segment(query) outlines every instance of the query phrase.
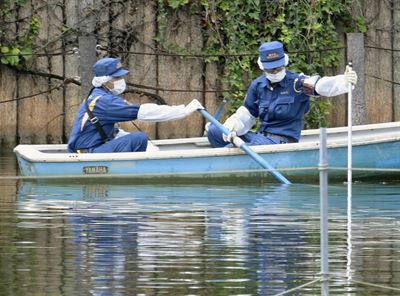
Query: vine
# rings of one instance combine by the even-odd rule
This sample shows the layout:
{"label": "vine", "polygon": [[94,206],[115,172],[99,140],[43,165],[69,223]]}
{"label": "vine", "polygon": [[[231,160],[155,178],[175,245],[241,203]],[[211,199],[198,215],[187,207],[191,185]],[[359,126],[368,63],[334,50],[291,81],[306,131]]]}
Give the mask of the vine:
{"label": "vine", "polygon": [[[0,63],[12,66],[18,66],[25,60],[32,58],[32,50],[35,39],[39,33],[39,19],[34,15],[17,20],[13,19],[13,17],[18,14],[14,13],[26,4],[26,0],[4,0],[0,5]],[[15,27],[18,23],[19,29],[19,34],[13,34]],[[20,28],[27,28],[23,30]]]}
{"label": "vine", "polygon": [[[352,19],[349,9],[353,0],[281,0],[267,1],[253,0],[243,1],[221,0],[201,0],[197,1],[181,0],[159,0],[159,26],[160,33],[157,40],[162,47],[167,50],[175,47],[161,38],[170,22],[177,22],[176,16],[179,9],[190,8],[194,12],[201,15],[204,28],[204,36],[207,46],[203,49],[203,53],[211,55],[224,54],[238,54],[238,56],[228,56],[223,62],[224,84],[234,89],[244,89],[248,87],[250,81],[261,74],[256,62],[257,58],[258,48],[262,42],[277,40],[281,41],[290,57],[289,70],[296,72],[302,72],[309,75],[318,74],[322,76],[327,72],[331,72],[340,64],[340,50],[320,51],[324,48],[342,48],[336,29],[339,24],[347,31],[354,31],[356,27],[360,32],[365,31],[365,22],[363,18]],[[311,112],[306,118],[306,128],[326,126],[326,117],[330,109],[330,100],[311,100]],[[243,103],[243,92],[230,94],[230,113]],[[208,57],[205,62],[216,62],[219,57]],[[239,55],[243,53],[253,53],[256,55]]]}

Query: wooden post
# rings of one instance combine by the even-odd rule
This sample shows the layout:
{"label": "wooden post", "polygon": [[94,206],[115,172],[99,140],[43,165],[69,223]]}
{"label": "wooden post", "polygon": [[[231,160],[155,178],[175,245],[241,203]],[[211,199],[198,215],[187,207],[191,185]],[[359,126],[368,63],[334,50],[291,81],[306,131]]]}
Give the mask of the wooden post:
{"label": "wooden post", "polygon": [[[17,141],[17,105],[17,101],[10,101],[11,100],[16,99],[17,89],[17,81],[16,76],[13,70],[4,65],[0,65],[0,111],[1,115],[0,120],[0,149],[11,150],[16,145]],[[9,102],[3,104],[3,101],[9,101]]]}
{"label": "wooden post", "polygon": [[[393,50],[392,54],[393,72],[393,82],[400,83],[400,34],[397,29],[392,29],[392,42]],[[400,121],[400,85],[398,84],[393,84],[393,116],[392,121]],[[393,21],[393,27],[400,22],[400,3],[396,1],[392,2],[393,8],[392,7]]]}
{"label": "wooden post", "polygon": [[[65,85],[64,98],[64,139],[65,143],[68,139],[76,116],[76,113],[83,99],[80,92],[81,87],[72,83]],[[66,54],[64,58],[65,77],[70,78],[76,79],[80,76],[79,71],[79,67],[80,63],[79,52],[75,54]],[[65,22],[66,26],[74,28],[77,26],[79,18],[77,8],[79,0],[70,0],[65,2]],[[76,46],[76,44],[67,44],[65,47],[65,51],[68,52],[72,51]]]}
{"label": "wooden post", "polygon": [[96,60],[96,47],[97,41],[94,32],[95,24],[96,20],[93,14],[94,8],[94,0],[84,0],[82,1],[78,1],[76,6],[77,10],[77,15],[79,16],[79,20],[83,20],[80,23],[80,36],[78,37],[79,51],[80,60],[79,69],[79,75],[81,79],[81,96],[82,98],[86,97],[92,87],[91,82],[93,78],[92,67]]}
{"label": "wooden post", "polygon": [[[168,89],[192,89],[203,90],[203,76],[204,62],[199,59],[188,59],[175,57],[159,56],[158,63],[158,87]],[[189,52],[195,52],[203,47],[203,39],[200,25],[201,21],[197,14],[192,14],[189,8],[185,8],[175,15],[184,25],[174,29],[174,18],[168,18],[168,24],[163,37],[166,41],[180,46]],[[201,136],[203,133],[203,124],[204,120],[200,114],[194,114],[184,119],[158,124],[158,135],[160,139]],[[169,105],[188,104],[192,99],[197,98],[201,101],[202,97],[201,93],[164,91],[160,91],[159,94],[166,99]]]}
{"label": "wooden post", "polygon": [[354,125],[358,125],[365,124],[365,112],[366,108],[365,103],[364,89],[365,85],[364,64],[365,57],[364,50],[364,37],[363,33],[347,33],[347,61],[352,61],[353,68],[357,73],[358,77],[358,81],[352,93],[353,97],[353,105],[352,103],[353,111],[352,116]]}

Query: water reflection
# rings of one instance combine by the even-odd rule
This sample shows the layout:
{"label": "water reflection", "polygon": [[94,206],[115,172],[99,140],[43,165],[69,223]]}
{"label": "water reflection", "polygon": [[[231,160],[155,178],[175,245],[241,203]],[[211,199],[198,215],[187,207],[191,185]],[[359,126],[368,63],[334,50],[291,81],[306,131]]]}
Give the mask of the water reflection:
{"label": "water reflection", "polygon": [[[316,264],[311,259],[319,254],[317,247],[307,251],[296,251],[307,245],[308,235],[303,227],[317,228],[318,220],[306,211],[291,214],[287,206],[294,201],[294,193],[284,186],[269,186],[266,194],[264,188],[227,186],[223,187],[193,186],[142,186],[99,184],[53,185],[26,182],[20,187],[18,209],[20,222],[17,227],[35,229],[61,227],[63,234],[60,238],[66,246],[62,256],[72,259],[68,264],[64,261],[64,276],[72,279],[71,283],[78,279],[90,289],[91,293],[96,294],[107,291],[114,295],[128,288],[135,293],[149,293],[155,289],[176,294],[197,293],[209,288],[222,289],[227,296],[233,293],[263,294],[279,292],[286,288],[286,284],[300,278],[293,271],[298,262]],[[309,274],[311,279],[314,275],[312,269]],[[313,207],[319,206],[314,202]]]}
{"label": "water reflection", "polygon": [[[272,295],[315,279],[319,271],[319,188],[315,186],[296,185],[230,186],[182,185],[178,186],[87,183],[66,184],[29,182],[21,182],[18,187],[18,202],[6,208],[2,217],[2,241],[0,245],[1,270],[0,289],[7,295],[24,294],[34,287],[39,294],[84,295],[168,294],[175,295]],[[398,221],[400,204],[397,194],[399,186],[359,186],[354,189],[353,263],[354,277],[376,282],[375,268],[378,263],[382,272],[381,283],[400,286],[398,272],[392,264],[400,259],[399,250],[395,247],[400,238]],[[343,276],[346,270],[346,186],[330,187],[330,269],[333,274]],[[345,295],[364,295],[360,291],[368,291],[369,295],[383,295],[381,291],[351,285]],[[332,280],[331,290],[332,295],[344,295],[345,277]],[[307,288],[297,295],[319,295],[320,287],[316,285]]]}

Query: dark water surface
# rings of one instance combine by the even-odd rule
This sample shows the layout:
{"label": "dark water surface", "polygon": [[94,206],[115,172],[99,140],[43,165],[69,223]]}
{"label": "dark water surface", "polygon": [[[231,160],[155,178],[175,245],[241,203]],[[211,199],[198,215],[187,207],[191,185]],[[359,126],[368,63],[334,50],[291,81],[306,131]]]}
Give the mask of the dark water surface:
{"label": "dark water surface", "polygon": [[[106,180],[99,182],[35,182],[1,178],[0,186],[0,295],[274,295],[316,279],[320,273],[319,187],[315,185],[244,184],[236,185],[206,185],[130,184],[126,181]],[[399,291],[363,285],[360,281],[400,289],[400,183],[358,183],[353,186],[353,206],[351,238],[348,242],[347,207],[347,188],[345,184],[332,184],[329,188],[330,295],[400,295]],[[0,176],[15,176],[17,169],[13,155],[0,156]],[[288,295],[320,295],[320,284],[318,283]]]}

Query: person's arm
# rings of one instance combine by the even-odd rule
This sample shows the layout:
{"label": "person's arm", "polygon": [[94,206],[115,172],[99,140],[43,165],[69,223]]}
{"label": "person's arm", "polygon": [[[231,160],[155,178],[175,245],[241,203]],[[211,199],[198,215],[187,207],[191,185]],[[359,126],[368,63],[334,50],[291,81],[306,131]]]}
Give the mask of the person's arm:
{"label": "person's arm", "polygon": [[223,124],[225,128],[226,128],[231,132],[236,132],[237,135],[240,136],[245,134],[253,127],[256,122],[256,117],[252,116],[248,109],[244,106],[242,106],[238,108],[236,112],[229,117]]}
{"label": "person's arm", "polygon": [[346,67],[345,74],[339,75],[328,77],[330,76],[323,77],[316,82],[315,89],[318,94],[324,96],[329,97],[336,96],[342,94],[347,93],[349,82],[354,86],[357,82],[357,75],[355,71],[348,67]]}
{"label": "person's arm", "polygon": [[180,105],[174,106],[164,105],[150,104],[152,103],[145,104],[141,104],[138,112],[137,119],[141,121],[154,122],[160,122],[180,119],[185,117],[189,115],[195,111],[199,109],[205,109],[198,100],[194,99],[187,105]]}
{"label": "person's arm", "polygon": [[[235,113],[230,116],[224,123],[224,127],[232,133],[234,133],[239,136],[246,134],[256,123],[256,117],[258,113],[258,107],[255,103],[256,98],[256,84],[254,81],[250,86],[246,94],[246,97],[244,101],[244,105],[238,108]],[[225,141],[230,141],[229,136],[223,135]]]}
{"label": "person's arm", "polygon": [[139,109],[140,105],[135,104],[131,104],[126,101],[118,96],[113,96],[112,98],[108,97],[101,98],[96,105],[95,111],[98,113],[98,117],[101,123],[110,122],[114,123],[115,122],[121,122],[133,120],[137,119]]}

